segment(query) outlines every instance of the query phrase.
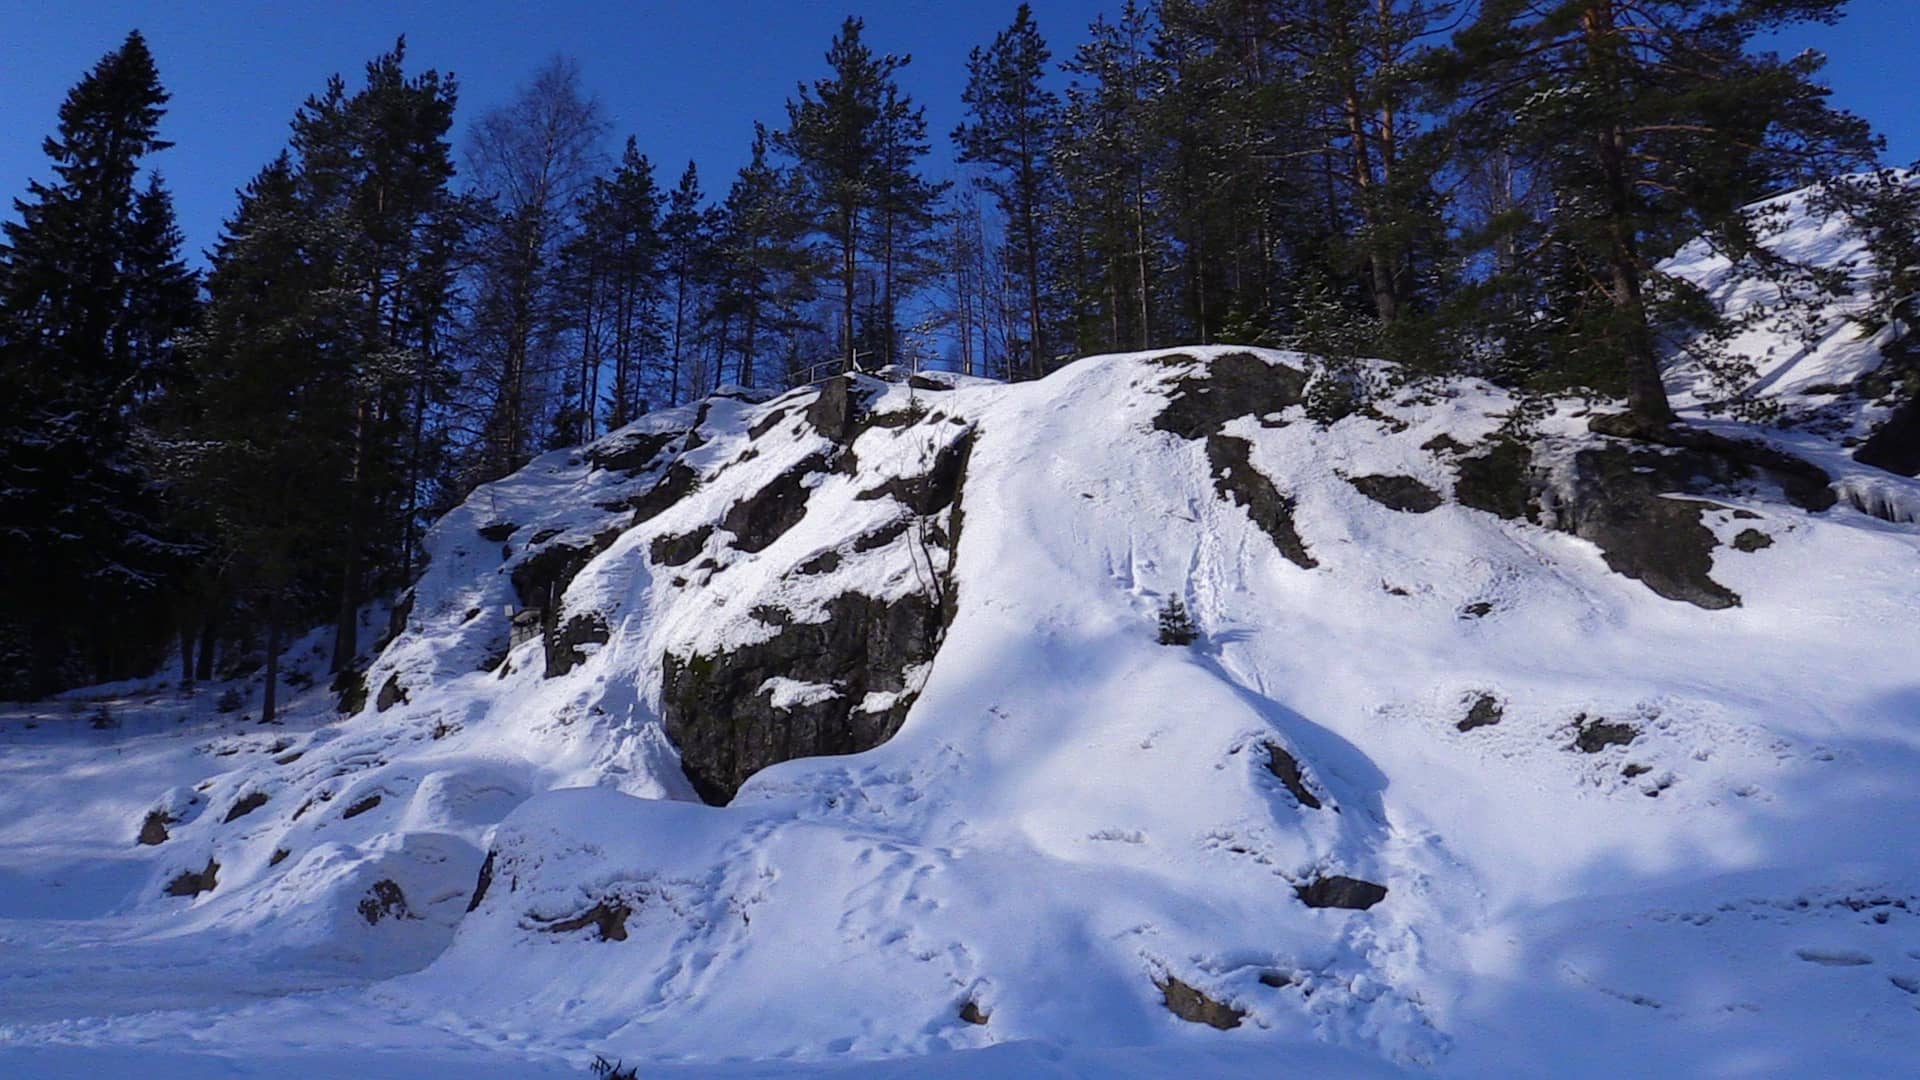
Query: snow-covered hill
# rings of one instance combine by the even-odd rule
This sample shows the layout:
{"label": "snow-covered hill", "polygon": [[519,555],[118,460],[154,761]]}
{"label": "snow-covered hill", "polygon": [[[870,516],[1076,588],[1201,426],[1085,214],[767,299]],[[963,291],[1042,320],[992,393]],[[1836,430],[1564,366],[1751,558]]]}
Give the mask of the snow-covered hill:
{"label": "snow-covered hill", "polygon": [[[1320,364],[1295,354],[1218,347],[1087,359],[1035,384],[847,379],[774,397],[735,390],[640,423],[479,490],[429,535],[430,563],[367,672],[365,706],[341,720],[317,685],[272,729],[150,687],[117,688],[119,729],[73,734],[90,705],[9,707],[0,732],[0,1067],[14,1075],[228,1075],[571,1075],[601,1054],[657,1075],[1250,1075],[1287,1065],[1333,1075],[1897,1075],[1915,1070],[1920,994],[1920,675],[1920,530],[1889,509],[1920,499],[1920,484],[1852,461],[1835,432],[1708,423],[1690,446],[1656,447],[1595,435],[1568,405],[1523,445],[1500,437],[1512,400],[1482,382],[1406,383],[1379,366],[1372,404],[1335,420],[1307,415]],[[1197,639],[1162,644],[1161,621],[1177,600]]]}

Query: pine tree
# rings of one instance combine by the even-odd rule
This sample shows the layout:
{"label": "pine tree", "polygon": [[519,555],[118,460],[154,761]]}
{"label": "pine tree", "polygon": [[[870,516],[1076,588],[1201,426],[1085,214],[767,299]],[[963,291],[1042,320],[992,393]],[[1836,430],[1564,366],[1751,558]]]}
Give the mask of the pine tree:
{"label": "pine tree", "polygon": [[1042,262],[1047,244],[1047,226],[1057,201],[1051,157],[1061,121],[1059,98],[1043,82],[1051,54],[1033,19],[1030,5],[1021,3],[1012,22],[984,51],[976,47],[968,57],[969,80],[962,97],[970,118],[952,133],[961,162],[982,165],[987,171],[974,182],[993,196],[1005,221],[1009,248],[1026,301],[1025,374],[1032,377],[1043,373],[1046,349]]}
{"label": "pine tree", "polygon": [[338,517],[354,494],[351,467],[356,448],[340,436],[352,422],[359,396],[350,379],[341,379],[337,328],[357,316],[353,295],[332,286],[335,269],[326,258],[335,241],[328,223],[312,214],[292,159],[285,152],[248,184],[212,255],[207,313],[191,347],[197,413],[179,440],[179,498],[211,541],[206,563],[218,568],[217,592],[263,629],[267,676],[262,718],[270,721],[276,711],[278,658],[289,620],[318,614],[338,588],[338,568],[349,559]]}
{"label": "pine tree", "polygon": [[668,405],[679,404],[699,314],[700,292],[711,262],[711,221],[703,209],[704,199],[695,162],[689,161],[674,190],[669,194],[662,229],[664,262],[671,311],[670,326],[669,373],[666,400]]}
{"label": "pine tree", "polygon": [[722,322],[738,326],[734,346],[737,382],[750,386],[767,373],[755,360],[768,350],[774,336],[793,331],[799,308],[812,293],[814,270],[805,242],[808,229],[796,177],[769,160],[769,135],[758,124],[748,163],[741,169],[720,209],[715,240],[717,291],[715,306]]}
{"label": "pine tree", "polygon": [[1629,413],[1625,430],[1656,431],[1674,420],[1660,377],[1660,332],[1712,325],[1712,308],[1655,269],[1658,260],[1700,235],[1734,258],[1760,258],[1757,221],[1742,208],[1756,199],[1870,163],[1876,144],[1863,121],[1831,107],[1817,78],[1824,58],[1810,51],[1788,59],[1755,49],[1757,39],[1797,23],[1837,19],[1845,0],[1559,0],[1537,4],[1487,3],[1436,65],[1450,93],[1462,103],[1454,118],[1463,145],[1470,151],[1512,146],[1542,176],[1551,194],[1544,239],[1576,279],[1579,298],[1561,340],[1575,346],[1574,365],[1605,390],[1625,389]]}
{"label": "pine tree", "polygon": [[193,316],[196,282],[180,261],[169,196],[155,177],[140,185],[144,158],[171,145],[157,135],[167,98],[146,42],[136,30],[74,86],[60,106],[57,134],[42,143],[56,179],[32,182],[0,244],[0,394],[9,404],[0,423],[0,560],[21,571],[0,623],[6,684],[37,695],[85,677],[114,679],[148,667],[170,633],[166,588],[189,552],[166,527],[144,451],[144,429],[174,382],[173,340]]}
{"label": "pine tree", "polygon": [[796,163],[825,238],[839,292],[841,354],[843,365],[853,368],[861,330],[857,319],[864,240],[874,232],[874,218],[880,218],[882,295],[875,308],[882,351],[890,350],[894,324],[893,268],[885,257],[894,253],[895,232],[924,207],[928,222],[937,190],[919,178],[914,165],[925,152],[924,119],[898,87],[894,76],[911,58],[891,55],[877,56],[862,42],[863,21],[849,16],[825,55],[832,74],[799,88],[798,98],[787,101],[788,127],[776,137],[777,146]]}

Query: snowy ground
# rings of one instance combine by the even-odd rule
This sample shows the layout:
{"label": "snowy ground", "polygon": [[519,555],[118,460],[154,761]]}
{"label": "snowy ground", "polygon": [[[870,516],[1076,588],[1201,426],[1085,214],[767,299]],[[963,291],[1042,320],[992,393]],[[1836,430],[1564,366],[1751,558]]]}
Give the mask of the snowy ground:
{"label": "snowy ground", "polygon": [[[321,688],[296,694],[283,724],[269,728],[156,682],[0,709],[0,1074],[11,1076],[581,1076],[599,1054],[658,1077],[1247,1076],[1287,1068],[1337,1076],[1898,1075],[1920,1072],[1920,708],[1920,529],[1854,508],[1802,509],[1765,484],[1716,495],[1699,522],[1712,532],[1711,580],[1741,600],[1718,611],[1659,596],[1577,537],[1460,505],[1454,487],[1512,402],[1483,383],[1387,389],[1367,412],[1321,427],[1293,406],[1188,425],[1166,420],[1245,352],[1219,348],[1089,359],[1033,385],[871,386],[870,422],[844,447],[802,416],[815,393],[731,396],[653,416],[583,452],[554,454],[477,493],[438,526],[403,629],[370,663],[367,708],[339,719]],[[959,597],[937,658],[850,706],[878,714],[917,694],[898,734],[868,753],[787,761],[754,775],[725,808],[697,801],[663,724],[663,657],[723,657],[825,617],[838,597],[909,598],[951,572]],[[514,575],[568,547],[580,553],[560,610],[609,629],[552,678],[541,638],[513,632]],[[1836,482],[1920,505],[1920,484],[1851,463],[1827,434],[1760,432],[1829,468]],[[898,490],[970,432],[960,506],[910,514]],[[793,521],[749,545],[736,508],[797,476]],[[852,694],[843,684],[774,678],[760,689],[770,709],[800,711]],[[1293,542],[1221,489],[1253,478],[1285,497]],[[1600,446],[1571,405],[1543,422],[1546,459]],[[1191,647],[1159,645],[1154,620],[1169,597],[1182,600],[1202,632]],[[1366,477],[1408,480],[1434,504],[1396,510],[1361,490]],[[1386,890],[1350,907],[1309,905],[1317,890],[1347,878]],[[1209,1002],[1220,1027],[1175,1016],[1168,1003],[1189,992]],[[1307,357],[1259,352],[1262,370],[1317,370]],[[295,644],[291,670],[312,674],[319,637]],[[952,555],[924,541],[930,528],[961,533]],[[634,500],[677,492],[636,525]],[[149,818],[166,823],[162,843],[138,842]],[[88,725],[102,701],[117,726]]]}

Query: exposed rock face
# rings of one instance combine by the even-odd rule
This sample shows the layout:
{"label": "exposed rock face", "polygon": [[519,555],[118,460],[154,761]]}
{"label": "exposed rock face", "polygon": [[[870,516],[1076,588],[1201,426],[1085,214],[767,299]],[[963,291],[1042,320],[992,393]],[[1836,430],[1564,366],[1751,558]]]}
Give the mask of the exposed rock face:
{"label": "exposed rock face", "polygon": [[196,896],[201,893],[211,891],[216,887],[219,864],[211,858],[203,870],[182,872],[169,882],[165,889],[166,894],[171,896],[186,897]]}
{"label": "exposed rock face", "polygon": [[578,916],[548,921],[543,925],[546,931],[552,933],[571,933],[592,927],[600,941],[625,941],[628,937],[625,925],[626,920],[632,913],[632,909],[623,902],[602,900]]}
{"label": "exposed rock face", "polygon": [[1204,1024],[1219,1030],[1229,1030],[1239,1027],[1245,1015],[1245,1011],[1217,1001],[1203,992],[1169,974],[1159,984],[1167,1009],[1179,1018],[1190,1022]]}
{"label": "exposed rock face", "polygon": [[412,917],[403,893],[398,884],[390,879],[383,879],[373,884],[366,895],[357,906],[357,910],[370,926],[376,924],[385,918],[405,919]]}
{"label": "exposed rock face", "polygon": [[829,463],[824,454],[812,454],[790,467],[759,491],[739,501],[727,510],[721,521],[721,527],[734,534],[733,547],[750,553],[763,551],[805,516],[808,491],[807,478],[825,470]]}
{"label": "exposed rock face", "polygon": [[545,645],[546,677],[553,678],[565,674],[585,659],[586,654],[581,646],[604,644],[611,638],[609,628],[604,617],[599,612],[587,611],[572,616],[553,633],[547,636]]}
{"label": "exposed rock face", "polygon": [[872,388],[861,385],[853,376],[841,375],[825,382],[817,395],[804,410],[803,416],[808,424],[830,441],[843,446],[852,442],[861,429],[868,401],[872,396]]}
{"label": "exposed rock face", "polygon": [[1310,809],[1322,809],[1322,803],[1305,784],[1301,768],[1296,758],[1278,745],[1272,742],[1264,744],[1268,754],[1267,767],[1274,776],[1281,780],[1282,784],[1301,806]]}
{"label": "exposed rock face", "polygon": [[[917,593],[890,602],[851,592],[830,602],[825,621],[787,624],[771,639],[717,655],[666,656],[663,665],[663,707],[666,730],[680,751],[684,771],[702,799],[713,805],[727,804],[749,776],[770,765],[795,758],[861,752],[886,742],[903,722],[917,687],[908,685],[910,670],[933,659],[946,615],[931,599]],[[832,698],[775,709],[765,685],[777,677],[833,687],[840,691]]]}
{"label": "exposed rock face", "polygon": [[1852,454],[1856,461],[1907,476],[1920,476],[1920,396],[1902,403]]}
{"label": "exposed rock face", "polygon": [[1510,440],[1499,440],[1486,452],[1458,460],[1455,497],[1464,506],[1482,510],[1510,520],[1536,520],[1539,511],[1534,501],[1535,482],[1531,475],[1532,451],[1526,444]]}
{"label": "exposed rock face", "polygon": [[233,804],[223,819],[223,823],[230,823],[252,812],[265,805],[269,800],[268,793],[261,791],[254,791],[244,796]]}
{"label": "exposed rock face", "polygon": [[144,819],[137,838],[139,844],[151,846],[162,844],[169,839],[168,825],[173,823],[174,819],[162,810],[153,810],[148,813]]}
{"label": "exposed rock face", "polygon": [[399,683],[397,673],[393,673],[384,682],[376,698],[376,711],[385,712],[394,705],[406,703],[408,699],[406,691]]}
{"label": "exposed rock face", "polygon": [[489,850],[483,860],[479,870],[475,888],[466,910],[470,913],[477,909],[485,898],[492,883],[496,858],[496,852]]}
{"label": "exposed rock face", "polygon": [[1625,746],[1633,742],[1640,732],[1627,723],[1610,721],[1600,718],[1589,718],[1583,714],[1575,718],[1576,733],[1573,747],[1585,753],[1593,754],[1615,745]]}
{"label": "exposed rock face", "polygon": [[1443,500],[1440,494],[1413,477],[1393,475],[1367,475],[1348,478],[1349,482],[1365,496],[1394,510],[1413,513],[1427,513],[1441,505]]}
{"label": "exposed rock face", "polygon": [[1313,569],[1319,565],[1297,532],[1293,521],[1294,501],[1281,493],[1269,479],[1250,464],[1251,444],[1243,438],[1215,434],[1207,437],[1206,448],[1216,489],[1228,501],[1246,508],[1253,522],[1270,537],[1281,554],[1303,569]]}
{"label": "exposed rock face", "polygon": [[927,472],[915,477],[896,477],[858,494],[855,498],[863,500],[891,497],[917,514],[930,515],[945,510],[956,498],[973,443],[974,431],[970,428],[938,450]]}
{"label": "exposed rock face", "polygon": [[650,546],[650,559],[657,564],[680,567],[698,556],[714,530],[712,525],[704,525],[687,533],[655,537]]}
{"label": "exposed rock face", "polygon": [[[1186,439],[1196,439],[1217,433],[1228,421],[1247,415],[1264,417],[1303,402],[1308,382],[1306,373],[1282,364],[1270,364],[1250,353],[1234,353],[1220,356],[1176,380],[1168,404],[1154,420],[1154,427]],[[1165,364],[1193,363],[1192,358],[1176,354],[1162,359]]]}
{"label": "exposed rock face", "polygon": [[343,820],[357,817],[374,809],[380,805],[382,798],[379,794],[375,794],[362,799],[347,808],[342,815]]}
{"label": "exposed rock face", "polygon": [[597,468],[636,474],[648,468],[664,449],[683,436],[678,432],[650,432],[636,431],[604,439],[587,448],[585,454],[588,461]]}
{"label": "exposed rock face", "polygon": [[1366,910],[1384,899],[1388,891],[1384,886],[1347,876],[1336,875],[1318,878],[1308,884],[1295,887],[1296,894],[1308,907]]}
{"label": "exposed rock face", "polygon": [[[1835,503],[1824,472],[1813,465],[1767,447],[1682,428],[1658,430],[1658,444],[1611,442],[1579,449],[1557,466],[1536,466],[1532,450],[1517,442],[1501,441],[1480,454],[1459,460],[1455,495],[1463,505],[1570,533],[1597,544],[1609,569],[1642,582],[1659,595],[1711,610],[1737,606],[1741,598],[1709,576],[1718,539],[1702,521],[1702,512],[1718,508],[1717,502],[1679,496],[1712,496],[1748,489],[1760,482],[1775,484],[1798,506],[1819,512]],[[1597,432],[1612,434],[1620,425],[1599,417],[1591,424]]]}
{"label": "exposed rock face", "polygon": [[1500,701],[1490,694],[1480,694],[1475,699],[1464,718],[1457,722],[1456,728],[1463,733],[1482,727],[1498,724],[1503,717],[1503,707]]}
{"label": "exposed rock face", "polygon": [[[577,612],[562,620],[561,602],[568,585],[594,557],[611,545],[624,531],[616,527],[595,535],[590,540],[548,545],[523,559],[511,572],[511,581],[524,612],[537,612],[544,648],[547,677],[555,677],[573,668],[584,655],[577,648],[584,643],[607,641],[607,629],[604,617],[595,612]],[[515,616],[515,644],[524,637],[519,615]]]}

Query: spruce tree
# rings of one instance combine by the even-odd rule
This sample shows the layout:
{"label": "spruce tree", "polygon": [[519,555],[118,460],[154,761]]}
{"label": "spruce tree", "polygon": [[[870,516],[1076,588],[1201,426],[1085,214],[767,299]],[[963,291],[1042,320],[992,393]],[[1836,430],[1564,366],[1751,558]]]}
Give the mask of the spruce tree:
{"label": "spruce tree", "polygon": [[1060,100],[1043,82],[1051,54],[1032,17],[1030,5],[1021,3],[1010,26],[998,34],[987,49],[973,48],[968,61],[969,78],[962,99],[970,117],[952,133],[962,163],[980,164],[986,171],[974,182],[992,195],[1005,222],[1010,253],[1026,303],[1024,374],[1032,377],[1043,373],[1046,346],[1042,262],[1047,244],[1047,227],[1057,201],[1051,158],[1060,123]]}
{"label": "spruce tree", "polygon": [[20,570],[0,630],[7,684],[37,695],[84,678],[119,678],[149,666],[169,634],[166,589],[189,552],[166,526],[144,450],[144,430],[174,382],[173,340],[193,316],[195,281],[180,261],[169,196],[155,177],[140,185],[145,158],[170,146],[157,133],[167,100],[151,52],[137,30],[75,85],[60,106],[57,133],[43,142],[55,179],[31,183],[0,243],[0,395],[9,403],[0,422],[0,560]]}

